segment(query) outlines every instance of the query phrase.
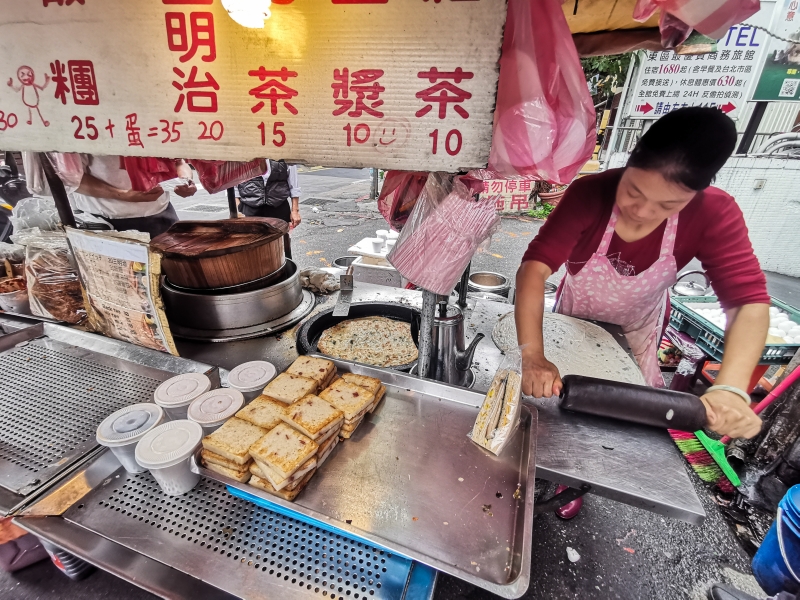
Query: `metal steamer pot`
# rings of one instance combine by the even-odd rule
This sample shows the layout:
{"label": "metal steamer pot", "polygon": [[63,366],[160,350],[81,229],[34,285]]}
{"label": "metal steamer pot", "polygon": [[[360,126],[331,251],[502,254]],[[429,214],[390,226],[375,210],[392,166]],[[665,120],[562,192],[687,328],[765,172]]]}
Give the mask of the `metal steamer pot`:
{"label": "metal steamer pot", "polygon": [[170,321],[188,328],[203,330],[228,330],[252,327],[273,321],[288,314],[300,305],[303,300],[303,292],[299,278],[299,271],[295,263],[287,259],[283,277],[278,282],[263,288],[236,293],[211,293],[207,290],[200,292],[174,286],[166,278],[162,279],[162,293],[167,315]]}

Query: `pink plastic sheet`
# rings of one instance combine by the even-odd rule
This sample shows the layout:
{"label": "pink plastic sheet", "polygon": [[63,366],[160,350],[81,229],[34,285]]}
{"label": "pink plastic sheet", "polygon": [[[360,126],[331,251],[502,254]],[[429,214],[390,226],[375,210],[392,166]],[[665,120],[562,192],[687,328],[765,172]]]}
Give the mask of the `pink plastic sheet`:
{"label": "pink plastic sheet", "polygon": [[560,3],[556,0],[509,0],[505,34],[502,51],[492,147],[489,160],[489,170],[495,172],[494,177],[530,176],[558,183],[569,183],[591,157],[596,141],[596,114],[576,49]]}
{"label": "pink plastic sheet", "polygon": [[[722,37],[732,25],[742,22],[757,12],[761,6],[759,0],[638,0],[635,6],[633,16],[634,20],[643,22],[650,18],[657,10],[661,10],[660,28],[662,33],[662,42],[666,32],[668,39],[671,35],[664,30],[670,28],[676,31],[679,27],[674,19],[681,21],[686,26],[684,40],[689,34],[692,28],[707,36],[718,39]],[[673,19],[668,19],[666,14],[672,15]]]}
{"label": "pink plastic sheet", "polygon": [[264,159],[255,159],[249,162],[220,161],[191,159],[186,160],[197,170],[200,181],[207,192],[212,194],[237,185],[259,175],[263,175],[266,171],[266,165]]}

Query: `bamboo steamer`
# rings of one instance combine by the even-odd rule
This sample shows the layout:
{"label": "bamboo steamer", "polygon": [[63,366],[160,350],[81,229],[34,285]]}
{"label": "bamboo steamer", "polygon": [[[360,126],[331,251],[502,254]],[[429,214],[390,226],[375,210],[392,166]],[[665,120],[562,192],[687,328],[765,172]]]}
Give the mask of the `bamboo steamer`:
{"label": "bamboo steamer", "polygon": [[285,260],[283,236],[284,232],[270,224],[269,219],[256,217],[212,221],[181,221],[173,225],[168,231],[151,240],[150,248],[162,255],[162,270],[170,282],[181,287],[196,289],[209,289],[234,286],[260,279],[281,268]]}

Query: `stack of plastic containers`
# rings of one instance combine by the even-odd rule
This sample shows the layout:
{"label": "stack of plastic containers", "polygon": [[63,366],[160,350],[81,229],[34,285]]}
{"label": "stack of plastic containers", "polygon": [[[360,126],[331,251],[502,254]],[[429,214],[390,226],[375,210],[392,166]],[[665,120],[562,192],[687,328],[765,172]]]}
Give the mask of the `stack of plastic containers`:
{"label": "stack of plastic containers", "polygon": [[201,425],[204,431],[204,435],[208,435],[217,429],[228,419],[241,409],[244,404],[244,397],[241,391],[231,388],[220,388],[207,392],[196,399],[188,407],[188,419]]}
{"label": "stack of plastic containers", "polygon": [[271,363],[264,361],[251,361],[240,365],[236,367],[229,373],[228,380],[228,386],[239,391],[244,395],[245,402],[249,402],[260,395],[264,388],[276,375],[276,368]]}
{"label": "stack of plastic containers", "polygon": [[187,373],[170,378],[161,384],[154,392],[155,403],[163,408],[169,420],[187,419],[187,410],[192,401],[211,389],[211,381],[206,375],[199,373]]}
{"label": "stack of plastic containers", "polygon": [[98,427],[96,436],[98,443],[111,449],[117,459],[128,472],[137,473],[145,471],[136,461],[135,456],[136,445],[148,432],[162,423],[165,418],[164,410],[158,405],[147,403],[141,403],[128,406],[115,412],[106,418]]}
{"label": "stack of plastic containers", "polygon": [[187,420],[178,420],[165,423],[153,429],[142,438],[136,446],[135,459],[140,466],[150,471],[165,494],[175,496],[185,494],[196,486],[201,476],[191,469],[192,456],[199,445],[204,435],[203,428],[197,423]]}

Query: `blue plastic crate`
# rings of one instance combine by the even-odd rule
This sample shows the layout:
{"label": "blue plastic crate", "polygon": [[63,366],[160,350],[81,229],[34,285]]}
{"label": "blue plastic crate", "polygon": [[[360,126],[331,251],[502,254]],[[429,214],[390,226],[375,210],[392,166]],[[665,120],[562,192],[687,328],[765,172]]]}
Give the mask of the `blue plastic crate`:
{"label": "blue plastic crate", "polygon": [[[721,329],[693,310],[685,304],[709,304],[719,302],[716,296],[671,296],[671,311],[669,323],[673,328],[690,336],[705,353],[717,362],[721,362],[724,350],[724,333]],[[800,344],[766,344],[759,364],[781,365],[789,363],[799,348]],[[772,297],[771,304],[789,314],[791,320],[800,325],[800,310],[786,304]]]}

